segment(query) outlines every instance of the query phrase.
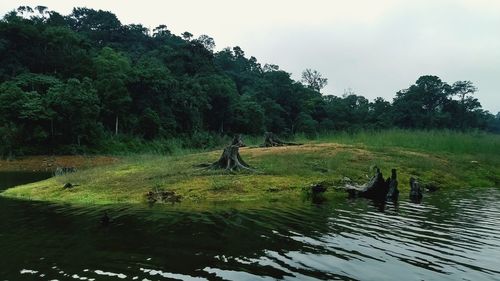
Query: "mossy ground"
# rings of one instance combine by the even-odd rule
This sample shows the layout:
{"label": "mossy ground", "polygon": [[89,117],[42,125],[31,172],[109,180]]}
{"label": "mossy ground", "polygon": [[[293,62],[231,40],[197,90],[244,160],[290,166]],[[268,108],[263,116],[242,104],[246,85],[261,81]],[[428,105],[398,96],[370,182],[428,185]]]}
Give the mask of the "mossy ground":
{"label": "mossy ground", "polygon": [[[495,135],[423,132],[390,131],[379,133],[369,133],[323,137],[300,146],[291,146],[271,148],[242,148],[239,153],[247,163],[256,169],[257,173],[245,172],[230,173],[199,168],[195,164],[215,162],[223,150],[170,156],[150,155],[138,155],[125,157],[115,164],[88,169],[38,182],[9,189],[3,192],[3,196],[37,200],[91,204],[126,203],[146,202],[145,194],[149,191],[157,189],[172,191],[181,196],[183,202],[199,203],[220,201],[235,202],[250,202],[254,200],[276,200],[300,196],[309,185],[321,182],[329,186],[339,185],[342,177],[348,177],[357,182],[364,183],[371,174],[370,167],[378,166],[387,178],[391,168],[397,168],[399,177],[400,187],[403,196],[407,190],[410,176],[416,176],[425,182],[434,182],[442,188],[452,188],[461,186],[474,187],[485,187],[498,186],[500,177],[500,137]],[[63,189],[63,185],[68,182],[78,186],[71,189]]]}

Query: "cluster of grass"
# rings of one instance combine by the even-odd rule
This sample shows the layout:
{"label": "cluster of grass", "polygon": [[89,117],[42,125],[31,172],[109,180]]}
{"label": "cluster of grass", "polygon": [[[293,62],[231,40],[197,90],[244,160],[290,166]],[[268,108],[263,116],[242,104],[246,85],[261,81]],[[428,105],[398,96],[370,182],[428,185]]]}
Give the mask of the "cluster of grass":
{"label": "cluster of grass", "polygon": [[[434,182],[443,188],[464,186],[475,187],[498,186],[500,175],[500,136],[481,133],[469,133],[410,131],[395,130],[378,132],[341,133],[321,136],[314,140],[296,139],[305,145],[270,148],[244,147],[239,151],[244,160],[256,169],[257,173],[244,172],[230,173],[199,168],[196,164],[213,162],[220,156],[221,150],[194,153],[181,149],[168,156],[153,154],[127,155],[118,163],[108,166],[85,170],[10,189],[2,195],[40,200],[85,203],[145,202],[145,193],[156,188],[172,191],[182,196],[184,202],[246,201],[259,200],[278,200],[301,194],[310,184],[321,183],[330,186],[339,185],[343,177],[348,177],[357,182],[364,183],[371,174],[370,167],[379,166],[387,177],[392,167],[398,169],[400,188],[403,192],[407,191],[410,176],[416,176],[426,182]],[[63,185],[68,182],[79,186],[72,189],[62,189]],[[253,142],[258,145],[260,139],[255,138]]]}
{"label": "cluster of grass", "polygon": [[446,130],[437,130],[423,131],[409,130],[394,129],[375,132],[371,131],[360,131],[352,133],[346,132],[331,133],[319,135],[315,140],[319,142],[332,142],[361,145],[372,148],[380,148],[395,147],[411,149],[428,152],[445,153],[470,154],[485,154],[498,153],[500,142],[500,135],[492,134],[480,131],[465,132],[461,132]]}

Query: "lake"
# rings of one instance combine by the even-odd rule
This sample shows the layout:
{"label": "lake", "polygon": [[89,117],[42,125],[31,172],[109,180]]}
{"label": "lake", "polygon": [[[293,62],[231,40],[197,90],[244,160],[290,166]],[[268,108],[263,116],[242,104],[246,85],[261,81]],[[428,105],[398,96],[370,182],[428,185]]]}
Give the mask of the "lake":
{"label": "lake", "polygon": [[[254,207],[217,206],[211,211],[187,211],[169,206],[124,205],[89,207],[13,200],[0,197],[0,280],[282,280],[500,280],[500,190],[495,188],[444,190],[425,195],[421,205],[407,201],[407,192],[402,192],[399,203],[382,205],[363,199],[334,198],[318,204],[302,198],[284,203],[256,203]],[[0,186],[3,190],[13,185],[45,178],[48,174],[0,172]],[[106,211],[112,222],[106,227],[99,222]]]}

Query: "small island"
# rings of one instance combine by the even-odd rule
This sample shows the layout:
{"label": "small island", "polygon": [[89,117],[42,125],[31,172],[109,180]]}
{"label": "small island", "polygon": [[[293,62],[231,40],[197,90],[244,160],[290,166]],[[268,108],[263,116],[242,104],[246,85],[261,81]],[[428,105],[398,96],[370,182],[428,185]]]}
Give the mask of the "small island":
{"label": "small island", "polygon": [[[328,188],[324,196],[346,196],[345,192],[338,188],[346,177],[358,182],[365,182],[372,173],[369,167],[378,166],[385,175],[390,175],[391,168],[398,168],[399,188],[406,198],[410,188],[409,182],[411,177],[417,177],[422,181],[444,188],[469,187],[471,191],[475,188],[499,186],[500,162],[494,150],[500,141],[498,136],[486,134],[465,134],[448,132],[386,131],[378,133],[350,135],[346,134],[332,135],[328,140],[306,141],[303,145],[291,146],[263,147],[249,145],[238,150],[252,170],[228,171],[200,167],[199,163],[211,163],[220,158],[221,150],[194,153],[182,152],[172,156],[154,155],[138,155],[118,158],[112,163],[104,166],[82,169],[46,180],[12,188],[2,192],[3,196],[34,200],[82,204],[148,203],[147,192],[171,192],[180,198],[171,203],[188,206],[192,203],[286,200],[292,197],[297,198],[307,193],[312,185],[320,184]],[[68,183],[72,183],[73,188],[63,188]]]}

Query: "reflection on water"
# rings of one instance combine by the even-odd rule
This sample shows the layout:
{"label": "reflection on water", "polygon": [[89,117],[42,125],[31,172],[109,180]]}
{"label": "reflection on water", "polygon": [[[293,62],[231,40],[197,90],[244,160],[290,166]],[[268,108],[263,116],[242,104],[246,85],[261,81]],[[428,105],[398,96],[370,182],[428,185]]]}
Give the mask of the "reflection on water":
{"label": "reflection on water", "polygon": [[[230,208],[207,212],[183,212],[161,207],[149,209],[132,206],[84,208],[0,199],[0,277],[6,280],[107,280],[272,280],[278,279],[326,280],[500,280],[500,234],[500,190],[493,188],[476,189],[444,190],[425,197],[421,205],[402,200],[398,204],[376,205],[366,200],[331,199],[320,204],[303,201],[267,204],[244,210]],[[99,220],[106,209],[113,220],[107,228],[100,225]]]}
{"label": "reflection on water", "polygon": [[23,171],[13,172],[0,172],[0,191],[5,189],[19,184],[33,182],[45,179],[51,176],[51,172],[27,172]]}

